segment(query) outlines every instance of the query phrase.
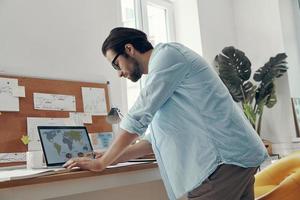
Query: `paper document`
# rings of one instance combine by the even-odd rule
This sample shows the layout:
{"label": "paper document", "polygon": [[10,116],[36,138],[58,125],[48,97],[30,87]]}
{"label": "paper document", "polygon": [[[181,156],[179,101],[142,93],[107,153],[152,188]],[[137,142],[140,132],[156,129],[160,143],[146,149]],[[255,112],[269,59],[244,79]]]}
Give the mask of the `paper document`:
{"label": "paper document", "polygon": [[41,110],[49,110],[68,111],[76,111],[76,105],[75,96],[67,95],[53,94],[37,93],[33,93],[34,103],[34,109]]}
{"label": "paper document", "polygon": [[19,86],[14,88],[13,87],[12,94],[15,98],[16,97],[25,97],[25,86]]}
{"label": "paper document", "polygon": [[90,113],[93,115],[107,115],[107,111],[105,94],[105,90],[102,88],[96,88],[82,87],[82,95],[83,99],[84,111],[86,113]]}
{"label": "paper document", "polygon": [[18,87],[18,81],[17,79],[1,78],[0,79],[0,111],[19,111],[19,98],[14,96],[13,95],[13,90]]}
{"label": "paper document", "polygon": [[71,171],[71,170],[64,168],[54,168],[48,169],[50,168],[42,169],[30,169],[25,168],[21,169],[8,169],[0,170],[0,181],[16,180],[19,179],[30,178],[48,175],[52,174],[63,173]]}
{"label": "paper document", "polygon": [[26,161],[26,153],[24,152],[17,152],[15,153],[0,153],[0,163],[4,163],[17,162],[22,162]]}
{"label": "paper document", "polygon": [[92,124],[92,117],[90,113],[76,112],[70,112],[69,114],[69,118],[73,120],[75,124],[79,126],[83,126],[85,124],[83,123],[88,124]]}
{"label": "paper document", "polygon": [[27,134],[29,137],[28,151],[42,151],[42,147],[41,145],[39,136],[37,126],[75,126],[75,125],[74,121],[69,118],[42,118],[32,117],[28,117],[27,120]]}
{"label": "paper document", "polygon": [[119,163],[115,165],[112,165],[105,167],[109,169],[110,168],[115,168],[128,166],[141,164],[148,163],[150,162],[122,162],[124,163]]}

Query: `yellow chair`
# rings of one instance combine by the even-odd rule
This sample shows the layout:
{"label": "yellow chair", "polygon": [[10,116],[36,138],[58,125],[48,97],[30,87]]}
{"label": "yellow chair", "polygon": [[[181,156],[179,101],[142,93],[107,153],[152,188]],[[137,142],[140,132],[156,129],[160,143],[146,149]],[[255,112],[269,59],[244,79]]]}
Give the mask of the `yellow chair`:
{"label": "yellow chair", "polygon": [[256,200],[300,200],[300,151],[297,151],[277,161],[264,169],[255,175],[255,183],[254,187]]}

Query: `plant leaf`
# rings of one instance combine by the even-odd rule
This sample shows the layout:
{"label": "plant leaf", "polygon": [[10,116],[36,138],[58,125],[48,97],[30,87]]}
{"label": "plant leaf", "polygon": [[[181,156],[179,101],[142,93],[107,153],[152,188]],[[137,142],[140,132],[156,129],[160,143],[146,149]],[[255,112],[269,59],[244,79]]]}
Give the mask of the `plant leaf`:
{"label": "plant leaf", "polygon": [[266,105],[268,108],[272,108],[277,102],[277,99],[275,91],[275,84],[271,92],[266,101]]}
{"label": "plant leaf", "polygon": [[286,72],[288,68],[286,65],[287,62],[286,61],[287,55],[284,53],[280,53],[275,56],[276,57],[271,57],[269,61],[262,67],[258,69],[255,73],[253,77],[254,80],[258,82],[262,81],[263,82],[266,84],[273,81],[275,77],[276,78],[277,78],[281,76]]}
{"label": "plant leaf", "polygon": [[249,79],[251,75],[251,63],[249,59],[245,56],[244,52],[237,49],[232,46],[228,47],[225,47],[222,51],[223,54],[220,54],[215,57],[215,63],[219,73],[220,77],[229,90],[230,93],[235,101],[238,102],[245,100],[245,98],[249,96],[248,92],[253,85],[250,88],[250,83],[244,83]]}
{"label": "plant leaf", "polygon": [[266,85],[265,84],[264,82],[261,82],[257,90],[256,91],[256,103],[257,105],[261,104],[261,102],[267,103],[266,102],[266,101],[269,96],[272,92],[274,88],[274,84],[275,83],[271,82]]}

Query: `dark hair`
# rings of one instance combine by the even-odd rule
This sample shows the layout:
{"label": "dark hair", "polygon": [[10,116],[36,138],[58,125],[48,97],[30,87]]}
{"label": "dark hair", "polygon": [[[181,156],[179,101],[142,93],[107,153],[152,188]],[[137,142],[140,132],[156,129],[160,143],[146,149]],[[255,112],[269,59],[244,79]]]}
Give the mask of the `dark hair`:
{"label": "dark hair", "polygon": [[106,55],[106,52],[110,49],[114,51],[115,53],[119,54],[123,54],[125,50],[125,44],[129,43],[133,45],[133,47],[139,51],[140,53],[144,53],[153,48],[152,44],[147,40],[147,35],[143,32],[139,30],[131,28],[122,27],[118,27],[111,30],[109,35],[103,43],[102,47],[102,51],[103,55]]}

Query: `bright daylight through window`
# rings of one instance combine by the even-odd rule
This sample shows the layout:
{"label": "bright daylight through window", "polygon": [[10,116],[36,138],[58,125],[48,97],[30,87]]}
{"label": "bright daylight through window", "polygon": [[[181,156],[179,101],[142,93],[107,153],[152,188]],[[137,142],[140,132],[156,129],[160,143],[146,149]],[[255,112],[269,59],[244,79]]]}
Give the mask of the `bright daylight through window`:
{"label": "bright daylight through window", "polygon": [[[173,39],[171,34],[171,30],[173,26],[171,23],[172,14],[172,5],[169,1],[163,0],[158,1],[156,0],[121,0],[122,12],[122,18],[123,26],[126,27],[136,28],[141,30],[147,33],[149,39],[153,46],[161,42],[167,42]],[[134,83],[127,79],[127,94],[128,110],[133,105],[138,95],[144,79],[143,77],[142,80]]]}

